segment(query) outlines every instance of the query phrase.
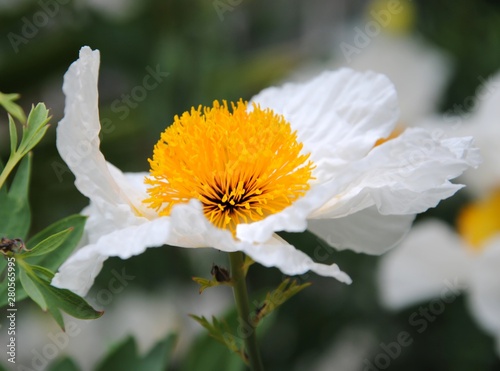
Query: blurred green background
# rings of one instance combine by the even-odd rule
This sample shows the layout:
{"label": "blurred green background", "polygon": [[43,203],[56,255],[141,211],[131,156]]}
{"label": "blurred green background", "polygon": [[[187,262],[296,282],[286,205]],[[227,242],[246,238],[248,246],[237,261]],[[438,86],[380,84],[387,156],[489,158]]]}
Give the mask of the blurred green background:
{"label": "blurred green background", "polygon": [[[299,69],[336,60],[337,65],[349,65],[338,52],[338,44],[349,39],[353,27],[364,22],[372,5],[369,1],[287,0],[266,1],[262,0],[164,0],[101,0],[61,1],[0,0],[0,92],[22,94],[21,104],[28,110],[31,104],[42,101],[52,110],[52,128],[35,151],[31,192],[33,233],[61,218],[80,211],[88,202],[73,186],[73,177],[59,157],[55,147],[55,125],[63,115],[64,99],[61,88],[64,74],[71,62],[76,60],[81,46],[88,45],[101,51],[100,87],[100,116],[108,125],[102,136],[102,150],[108,161],[125,171],[146,171],[153,146],[174,115],[200,104],[209,104],[216,99],[249,99],[263,88],[282,81]],[[415,340],[385,369],[396,370],[500,370],[500,361],[494,350],[493,339],[482,332],[470,316],[463,297],[459,298],[420,335],[407,321],[418,306],[396,313],[386,311],[379,305],[374,278],[378,258],[346,252],[335,252],[310,233],[283,236],[310,253],[319,248],[329,252],[329,262],[335,262],[354,279],[351,287],[313,274],[305,278],[314,284],[286,304],[273,319],[261,343],[265,366],[272,371],[314,369],[321,360],[340,352],[332,345],[347,342],[351,349],[367,349],[362,359],[370,360],[381,351],[380,344],[393,342],[401,331],[409,331]],[[448,53],[454,63],[439,109],[444,112],[474,93],[480,76],[487,77],[500,68],[500,2],[484,0],[447,0],[432,2],[400,0],[410,10],[404,25],[384,32],[412,33]],[[226,264],[222,254],[204,254],[176,248],[157,248],[126,261],[110,259],[98,279],[95,290],[105,286],[113,269],[123,269],[137,277],[130,285],[153,296],[165,285],[178,285],[195,293],[198,287],[190,281],[193,275],[207,276],[214,261]],[[283,275],[277,270],[254,266],[249,275],[250,289],[258,295],[278,285]],[[141,85],[149,67],[169,74],[142,98],[127,102],[125,96]],[[456,210],[467,197],[462,192],[428,213],[453,223]],[[0,115],[0,156],[4,160],[9,154],[6,114]],[[176,358],[171,370],[194,370],[187,352]],[[220,364],[214,363],[214,369],[205,364],[206,370],[219,370]],[[360,363],[359,370],[370,369],[367,363]],[[340,371],[354,368],[338,366]],[[106,315],[97,321],[109,321]],[[213,295],[208,289],[203,295]]]}

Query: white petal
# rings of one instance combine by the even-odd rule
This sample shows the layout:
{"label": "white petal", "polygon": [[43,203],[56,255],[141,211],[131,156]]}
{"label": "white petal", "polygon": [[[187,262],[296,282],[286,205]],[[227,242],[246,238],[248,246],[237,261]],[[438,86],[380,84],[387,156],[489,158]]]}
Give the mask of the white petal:
{"label": "white petal", "polygon": [[497,336],[500,340],[500,244],[500,235],[494,239],[490,240],[484,248],[479,254],[476,260],[476,264],[471,278],[470,297],[469,303],[473,313],[479,323],[490,333]]}
{"label": "white petal", "polygon": [[384,253],[398,243],[407,233],[410,229],[415,215],[381,215],[375,207],[371,207],[342,218],[330,219],[312,219],[308,221],[308,229],[323,239],[330,245],[339,250],[349,249],[358,252],[377,255]]}
{"label": "white petal", "polygon": [[468,275],[471,269],[472,262],[467,253],[467,248],[458,236],[446,225],[442,222],[437,220],[432,220],[419,223],[411,231],[405,240],[396,248],[381,258],[379,270],[379,287],[382,303],[389,308],[396,309],[426,300],[439,297],[447,291],[456,296],[460,290],[466,288],[468,283]]}
{"label": "white petal", "polygon": [[375,205],[379,213],[385,215],[411,215],[422,212],[436,205],[439,201],[452,195],[463,186],[450,183],[448,179],[456,177],[468,167],[477,165],[478,159],[477,150],[471,147],[471,138],[433,139],[430,133],[422,129],[414,128],[407,130],[399,137],[374,148],[366,157],[347,166],[339,167],[330,181],[312,185],[307,194],[282,211],[267,217],[261,221],[248,224],[240,224],[237,228],[237,237],[242,240],[253,242],[266,242],[276,231],[301,232],[307,228],[307,219],[337,218],[345,217]]}
{"label": "white petal", "polygon": [[439,201],[451,196],[463,186],[450,183],[449,179],[455,178],[470,166],[477,166],[479,162],[478,150],[472,146],[472,138],[433,139],[431,133],[423,129],[417,128],[412,128],[407,130],[397,138],[376,147],[363,159],[343,170],[351,173],[338,178],[347,182],[342,193],[338,194],[313,214],[311,218],[335,218],[345,216],[371,206],[375,205],[381,214],[388,215],[404,215],[420,213],[431,207],[435,207]]}
{"label": "white petal", "polygon": [[255,261],[267,267],[278,267],[285,275],[300,275],[312,271],[322,276],[333,277],[344,283],[350,284],[352,281],[348,275],[340,270],[337,264],[327,265],[315,262],[307,255],[282,239],[276,235],[265,243],[256,245],[246,244],[243,251]]}
{"label": "white petal", "polygon": [[[144,218],[135,219],[136,224],[130,224],[124,223],[114,229],[102,234],[95,242],[81,248],[68,259],[60,268],[53,281],[55,286],[69,289],[81,295],[87,292],[102,267],[102,263],[109,257],[118,257],[125,259],[140,254],[150,247],[157,247],[165,244],[183,247],[212,247],[224,251],[235,251],[244,249],[232,237],[230,232],[215,227],[204,216],[201,204],[198,200],[193,200],[189,203],[176,205],[172,210],[171,216],[158,218],[150,221]],[[96,218],[94,224],[98,224]]]}
{"label": "white petal", "polygon": [[168,238],[169,232],[168,218],[161,218],[136,226],[129,226],[105,235],[100,238],[95,244],[87,245],[80,249],[67,260],[59,269],[52,282],[54,286],[68,289],[82,296],[86,295],[102,267],[103,262],[109,257],[116,256],[125,259],[142,253],[149,247],[154,247],[163,245]]}
{"label": "white petal", "polygon": [[[134,205],[126,192],[130,187],[117,184],[115,178],[119,177],[120,171],[114,167],[110,168],[99,148],[100,143],[99,136],[100,127],[98,105],[98,94],[97,85],[99,65],[99,51],[93,51],[88,47],[83,47],[80,51],[80,57],[70,67],[64,78],[63,90],[66,96],[65,113],[64,117],[59,123],[57,129],[57,147],[61,156],[76,177],[75,184],[81,193],[93,201],[96,208],[105,209],[110,205],[117,205],[122,204],[141,209],[141,203]],[[135,197],[131,194],[131,198],[135,201]]]}
{"label": "white petal", "polygon": [[326,72],[303,84],[286,84],[281,87],[274,87],[266,89],[253,98],[254,102],[258,103],[264,108],[270,108],[279,114],[283,114],[294,130],[298,131],[298,140],[304,144],[304,151],[312,154],[311,158],[317,167],[315,175],[322,179],[328,178],[329,168],[364,156],[373,146],[377,140],[387,136],[392,130],[399,114],[394,86],[385,76],[369,72],[361,73],[348,69]]}

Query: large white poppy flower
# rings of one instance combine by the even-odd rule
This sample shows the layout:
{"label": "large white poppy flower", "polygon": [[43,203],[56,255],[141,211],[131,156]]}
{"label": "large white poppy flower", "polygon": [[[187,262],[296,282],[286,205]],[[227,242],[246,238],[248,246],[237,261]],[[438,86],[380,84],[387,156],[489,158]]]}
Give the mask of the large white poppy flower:
{"label": "large white poppy flower", "polygon": [[213,107],[192,110],[183,114],[163,134],[154,151],[150,173],[125,174],[107,162],[99,149],[99,120],[97,83],[100,53],[85,46],[66,74],[63,89],[66,96],[65,115],[57,127],[57,146],[61,156],[75,175],[77,189],[91,200],[84,212],[89,217],[86,227],[86,244],[62,265],[52,284],[85,295],[108,257],[115,256],[125,259],[143,252],[146,248],[166,244],[184,247],[211,247],[224,251],[242,251],[264,266],[278,268],[286,275],[296,275],[311,271],[349,283],[351,279],[334,264],[328,265],[318,263],[277,236],[276,231],[302,232],[308,227],[336,247],[379,255],[398,242],[409,229],[415,214],[423,211],[455,193],[461,187],[448,181],[479,162],[477,151],[471,147],[472,138],[434,139],[423,129],[410,129],[397,138],[374,148],[375,141],[390,134],[398,117],[395,89],[386,77],[372,72],[358,73],[347,69],[324,73],[304,84],[290,84],[265,90],[253,98],[248,108],[244,102],[235,104],[232,111],[224,104],[215,103]]}

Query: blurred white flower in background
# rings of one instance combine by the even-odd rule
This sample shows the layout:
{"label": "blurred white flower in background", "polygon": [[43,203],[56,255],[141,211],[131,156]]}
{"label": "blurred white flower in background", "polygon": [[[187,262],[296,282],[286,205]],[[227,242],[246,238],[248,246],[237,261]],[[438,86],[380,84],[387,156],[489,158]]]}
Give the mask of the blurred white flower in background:
{"label": "blurred white flower in background", "polygon": [[370,44],[358,54],[353,56],[350,63],[339,63],[357,70],[370,70],[387,75],[395,86],[401,111],[401,115],[398,124],[404,126],[414,126],[420,120],[428,115],[435,113],[451,73],[452,64],[450,58],[443,52],[436,48],[429,45],[424,41],[416,36],[405,34],[382,33],[372,40]]}
{"label": "blurred white flower in background", "polygon": [[457,230],[438,220],[428,220],[417,224],[399,247],[382,258],[380,268],[379,284],[382,302],[389,308],[398,309],[433,298],[439,298],[443,289],[451,283],[457,284],[467,295],[471,312],[481,327],[496,338],[498,355],[500,355],[500,172],[500,128],[498,121],[500,110],[500,74],[496,76],[478,90],[475,108],[468,116],[444,116],[440,123],[435,117],[431,122],[437,130],[455,134],[473,135],[484,159],[479,168],[461,178],[469,187],[476,199],[461,210],[457,220]]}

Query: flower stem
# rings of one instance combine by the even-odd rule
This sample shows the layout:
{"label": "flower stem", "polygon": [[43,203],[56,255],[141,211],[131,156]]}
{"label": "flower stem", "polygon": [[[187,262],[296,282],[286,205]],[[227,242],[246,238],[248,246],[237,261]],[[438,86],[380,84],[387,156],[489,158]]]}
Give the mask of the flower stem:
{"label": "flower stem", "polygon": [[244,256],[242,252],[229,252],[231,269],[231,276],[234,282],[233,289],[234,297],[236,302],[239,318],[247,329],[248,326],[251,330],[244,334],[244,341],[250,367],[252,371],[262,371],[264,370],[260,356],[259,350],[257,345],[256,330],[252,323],[250,316],[249,301],[246,283],[245,273],[243,268]]}

